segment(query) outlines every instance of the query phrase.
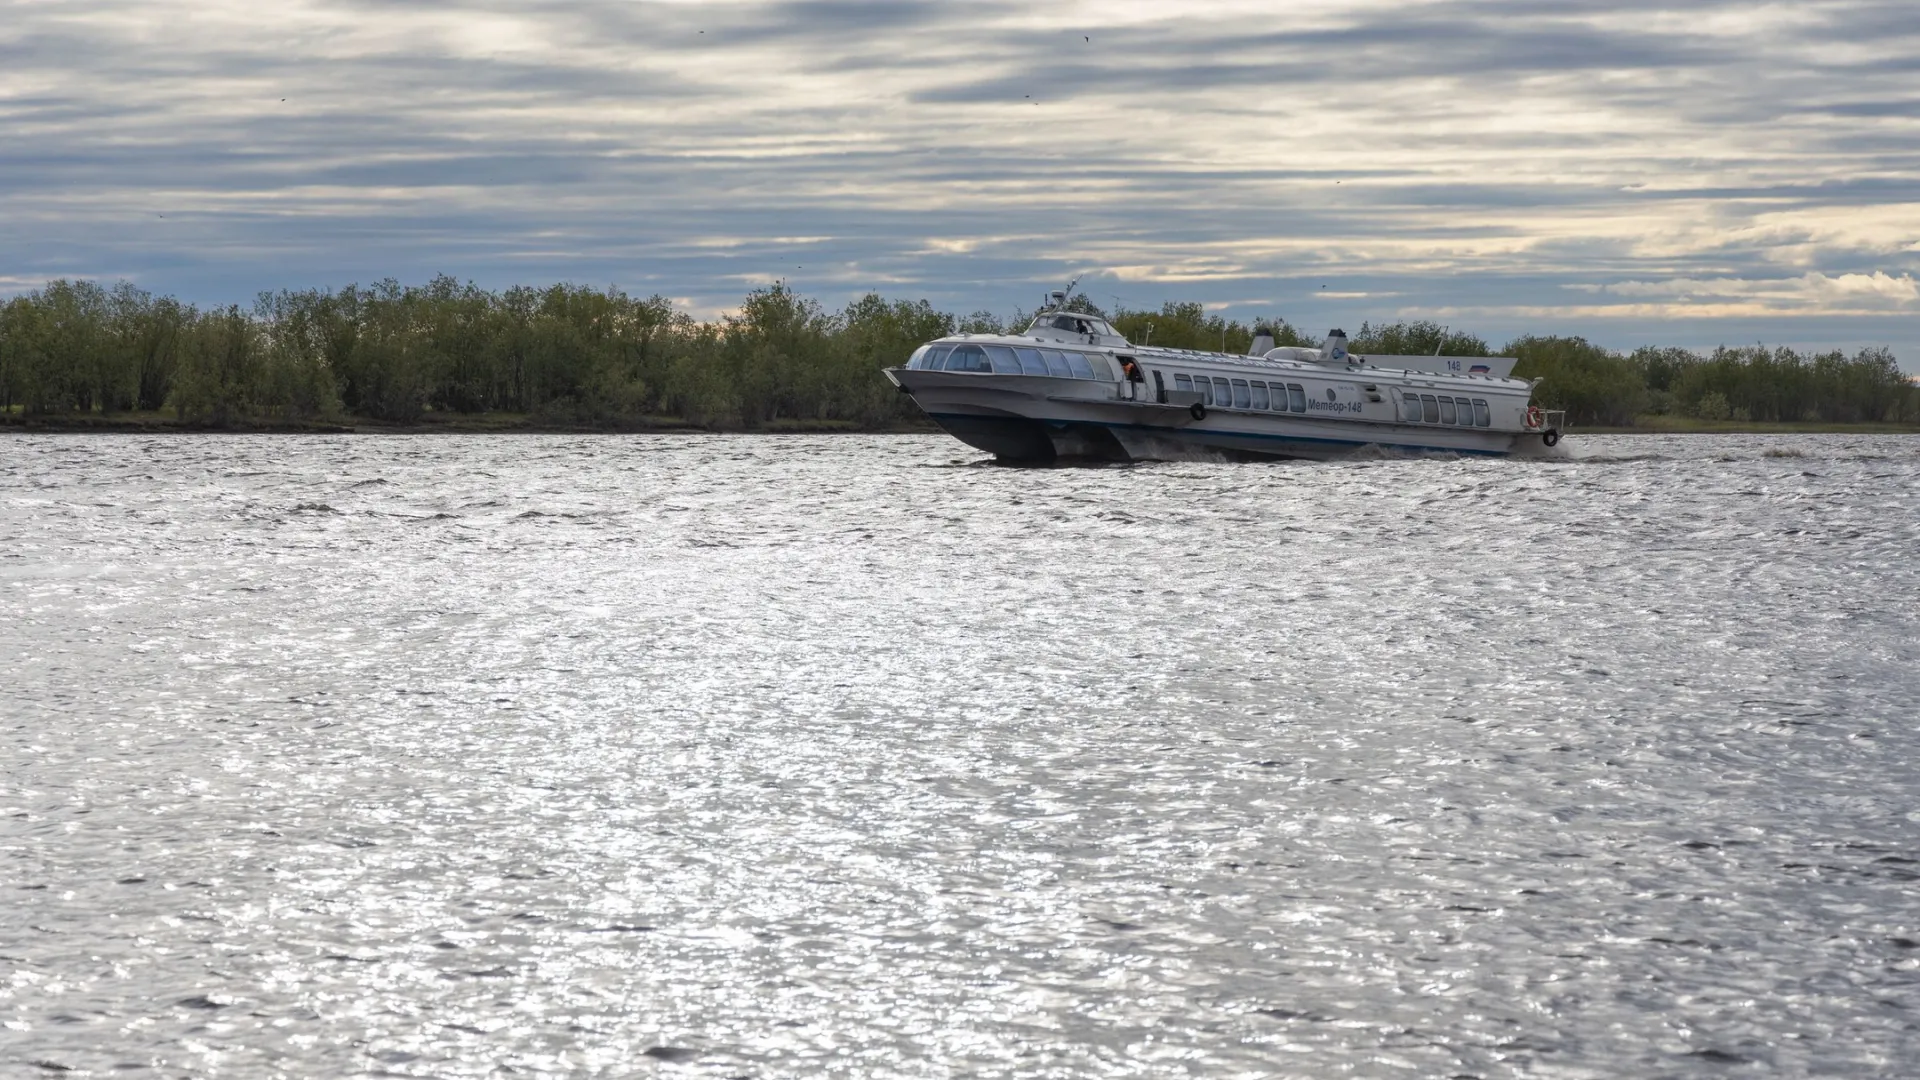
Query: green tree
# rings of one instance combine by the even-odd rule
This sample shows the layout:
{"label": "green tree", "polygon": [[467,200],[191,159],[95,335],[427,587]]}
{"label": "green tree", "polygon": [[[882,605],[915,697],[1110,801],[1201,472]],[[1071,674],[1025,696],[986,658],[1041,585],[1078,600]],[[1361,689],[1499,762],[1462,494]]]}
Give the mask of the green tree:
{"label": "green tree", "polygon": [[973,334],[998,334],[1017,333],[1029,324],[1030,320],[1022,321],[1017,314],[1014,321],[1020,324],[1016,326],[1003,322],[996,314],[986,310],[978,310],[959,320],[955,332]]}
{"label": "green tree", "polygon": [[1542,407],[1566,410],[1571,424],[1632,426],[1646,401],[1645,388],[1639,372],[1629,360],[1578,337],[1548,337],[1528,335],[1508,343],[1502,354],[1517,358],[1515,377],[1542,379],[1534,398]]}
{"label": "green tree", "polygon": [[365,290],[354,290],[351,305],[356,319],[352,347],[345,360],[348,399],[362,412],[377,419],[405,422],[416,421],[424,411],[434,385],[435,365],[429,340],[418,318],[417,296],[393,279],[386,279]]}
{"label": "green tree", "polygon": [[[492,291],[442,275],[419,287],[392,281],[261,295],[249,312],[229,307],[206,313],[124,283],[58,281],[0,303],[0,411],[32,415],[160,408],[214,423],[325,416],[339,411],[404,422],[429,413],[527,412],[552,422],[620,427],[663,412],[713,426],[758,426],[789,418],[882,427],[920,414],[878,374],[928,340],[958,332],[1020,332],[1031,320],[1018,314],[1010,324],[983,310],[961,320],[922,301],[890,300],[870,293],[833,312],[779,284],[749,294],[734,317],[697,323],[664,299],[566,283]],[[1769,420],[1920,421],[1920,395],[1885,348],[1811,354],[1760,346],[1718,349],[1705,357],[1684,349],[1645,347],[1624,358],[1579,338],[1526,336],[1508,345],[1521,376],[1541,378],[1540,403],[1567,409],[1576,423],[1628,424],[1642,410]],[[1194,302],[1174,302],[1150,311],[1114,310],[1109,320],[1135,344],[1242,353],[1261,325],[1273,326],[1276,345],[1317,345],[1284,320],[1233,321]],[[1485,341],[1427,320],[1363,326],[1351,345],[1360,354],[1485,355]],[[1070,311],[1103,314],[1083,293],[1066,303]]]}
{"label": "green tree", "polygon": [[815,301],[795,295],[783,282],[749,294],[737,315],[727,318],[723,338],[723,365],[733,384],[741,424],[756,428],[766,421],[784,417],[818,417],[820,409],[818,380],[807,377],[827,363],[831,354],[829,339],[839,328]]}
{"label": "green tree", "polygon": [[157,410],[165,406],[178,360],[183,331],[196,314],[171,297],[157,298],[122,281],[110,292],[111,333],[128,372],[120,385],[124,396],[115,404],[142,410]]}
{"label": "green tree", "polygon": [[840,404],[833,417],[872,426],[911,417],[912,404],[878,373],[882,368],[904,364],[921,344],[955,333],[955,318],[935,309],[926,300],[889,302],[872,292],[852,303],[838,316],[833,368],[827,380]]}
{"label": "green tree", "polygon": [[[1157,311],[1118,310],[1109,322],[1134,345],[1243,354],[1250,348],[1256,331],[1255,324],[1228,320],[1219,314],[1210,314],[1198,302],[1167,302]],[[1290,326],[1278,318],[1258,321],[1274,329],[1277,345],[1309,344]]]}
{"label": "green tree", "polygon": [[16,296],[0,308],[0,404],[9,414],[17,406],[29,414],[48,411],[48,389],[44,386],[50,367],[42,349],[46,334],[43,311],[31,296]]}
{"label": "green tree", "polygon": [[264,415],[283,418],[309,418],[334,415],[340,410],[338,390],[330,363],[329,344],[324,308],[296,295],[284,292],[277,294],[262,294],[255,303],[255,318],[264,340],[265,364],[255,404]]}
{"label": "green tree", "polygon": [[663,400],[670,413],[696,424],[716,427],[738,422],[740,405],[736,386],[732,382],[724,359],[720,328],[712,324],[701,324],[687,335],[671,361]]}
{"label": "green tree", "polygon": [[264,336],[260,326],[236,305],[200,316],[186,328],[169,403],[181,419],[193,418],[220,425],[257,414],[265,383],[267,362]]}
{"label": "green tree", "polygon": [[93,282],[57,280],[23,298],[26,307],[13,322],[20,340],[14,374],[25,413],[36,414],[94,410],[123,385],[122,372],[107,332],[108,308],[106,291]]}
{"label": "green tree", "polygon": [[1359,332],[1350,339],[1349,352],[1361,355],[1374,354],[1412,356],[1490,356],[1491,352],[1488,343],[1475,335],[1456,331],[1431,321],[1388,323],[1377,327],[1364,322]]}

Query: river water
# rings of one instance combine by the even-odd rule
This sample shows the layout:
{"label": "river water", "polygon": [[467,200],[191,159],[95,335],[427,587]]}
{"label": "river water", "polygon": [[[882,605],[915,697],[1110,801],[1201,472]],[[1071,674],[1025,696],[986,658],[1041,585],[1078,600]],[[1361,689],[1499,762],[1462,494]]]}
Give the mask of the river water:
{"label": "river water", "polygon": [[996,468],[946,437],[770,436],[17,437],[0,451],[0,1074],[186,1077],[1254,1077],[1902,1076],[1920,1063],[1920,438],[1571,436],[1559,461],[1395,460],[1039,469]]}

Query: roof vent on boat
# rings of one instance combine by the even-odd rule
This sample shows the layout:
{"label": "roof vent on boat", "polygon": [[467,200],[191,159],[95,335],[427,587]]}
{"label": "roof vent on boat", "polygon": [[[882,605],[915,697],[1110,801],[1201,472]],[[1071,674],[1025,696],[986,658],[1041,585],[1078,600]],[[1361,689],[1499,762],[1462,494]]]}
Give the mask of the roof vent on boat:
{"label": "roof vent on boat", "polygon": [[1331,329],[1321,348],[1321,363],[1343,365],[1349,363],[1348,342],[1347,336],[1342,329]]}
{"label": "roof vent on boat", "polygon": [[1256,328],[1255,335],[1247,355],[1253,357],[1263,357],[1275,347],[1274,331],[1270,327],[1261,326]]}

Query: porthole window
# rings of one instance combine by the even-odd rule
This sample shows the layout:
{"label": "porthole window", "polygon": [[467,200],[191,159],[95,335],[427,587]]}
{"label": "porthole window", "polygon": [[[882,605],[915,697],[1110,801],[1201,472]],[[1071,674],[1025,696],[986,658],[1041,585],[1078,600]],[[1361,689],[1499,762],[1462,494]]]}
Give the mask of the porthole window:
{"label": "porthole window", "polygon": [[1235,408],[1244,409],[1251,407],[1250,388],[1247,380],[1236,379],[1231,381],[1233,404]]}
{"label": "porthole window", "polygon": [[1058,350],[1040,350],[1051,376],[1061,378],[1069,378],[1073,377],[1064,353]]}
{"label": "porthole window", "polygon": [[1014,350],[1020,362],[1022,374],[1043,376],[1049,374],[1047,366],[1039,351],[1035,349],[1019,348]]}
{"label": "porthole window", "polygon": [[1075,352],[1066,352],[1065,357],[1072,377],[1089,380],[1094,378],[1094,374],[1089,364],[1086,354]]}
{"label": "porthole window", "polygon": [[1454,400],[1450,397],[1440,396],[1438,401],[1441,423],[1450,425],[1456,423],[1456,416]]}
{"label": "porthole window", "polygon": [[925,355],[920,358],[918,366],[923,370],[940,370],[943,366],[946,358],[953,347],[945,345],[928,346]]}
{"label": "porthole window", "polygon": [[1481,399],[1473,399],[1473,408],[1475,419],[1475,425],[1479,427],[1490,427],[1490,411],[1488,401]]}
{"label": "porthole window", "polygon": [[1267,383],[1260,381],[1254,381],[1250,382],[1252,407],[1256,410],[1267,410],[1269,406],[1269,399]]}
{"label": "porthole window", "polygon": [[1176,374],[1174,377],[1175,389],[1181,391],[1193,391],[1193,379],[1188,375],[1184,374]]}
{"label": "porthole window", "polygon": [[1420,395],[1423,421],[1427,423],[1438,423],[1440,414],[1437,398],[1433,395]]}
{"label": "porthole window", "polygon": [[1217,377],[1212,379],[1213,387],[1213,399],[1215,406],[1223,408],[1228,407],[1232,401],[1232,392],[1227,379]]}
{"label": "porthole window", "polygon": [[1018,374],[1022,371],[1019,362],[1012,349],[1004,346],[989,345],[984,347],[990,363],[991,371],[997,374]]}
{"label": "porthole window", "polygon": [[1287,390],[1291,411],[1302,413],[1307,412],[1307,404],[1304,389],[1300,384],[1288,383]]}
{"label": "porthole window", "polygon": [[1107,357],[1096,354],[1089,354],[1085,357],[1093,371],[1093,377],[1098,380],[1109,381],[1117,381],[1112,364]]}

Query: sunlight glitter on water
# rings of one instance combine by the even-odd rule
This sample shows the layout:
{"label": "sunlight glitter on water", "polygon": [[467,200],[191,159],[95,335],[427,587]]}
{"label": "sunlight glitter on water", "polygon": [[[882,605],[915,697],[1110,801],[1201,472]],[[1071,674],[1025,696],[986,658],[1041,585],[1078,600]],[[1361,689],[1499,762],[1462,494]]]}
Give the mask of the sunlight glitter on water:
{"label": "sunlight glitter on water", "polygon": [[1704,1071],[1885,1076],[1916,1055],[1920,801],[1914,754],[1920,659],[1920,441],[1902,437],[1584,437],[1558,462],[1403,461],[1002,470],[937,437],[204,437],[15,437],[0,444],[0,739],[3,743],[0,1061],[135,1075],[634,1076],[1693,1075]]}

